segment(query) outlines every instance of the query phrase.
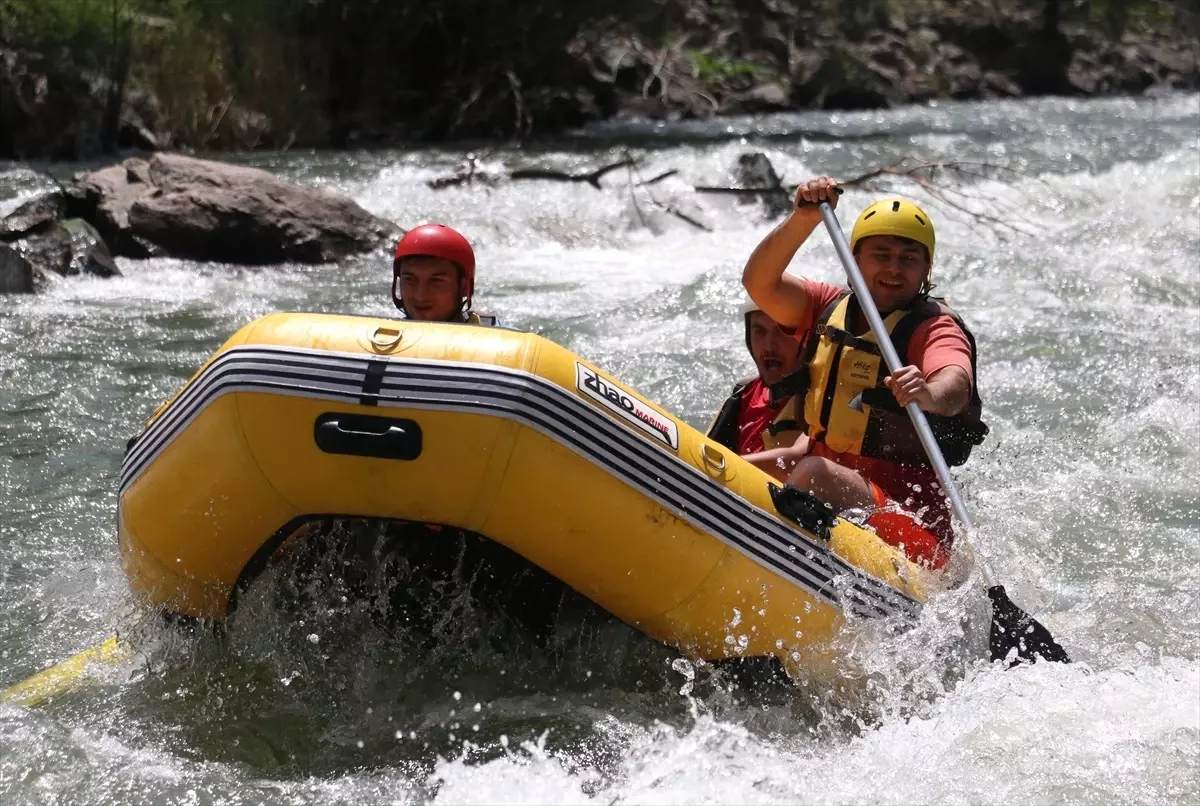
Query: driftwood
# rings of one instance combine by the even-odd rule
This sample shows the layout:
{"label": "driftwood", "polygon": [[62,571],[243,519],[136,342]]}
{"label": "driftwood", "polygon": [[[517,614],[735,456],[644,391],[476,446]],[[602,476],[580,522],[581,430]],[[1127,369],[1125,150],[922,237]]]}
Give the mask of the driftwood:
{"label": "driftwood", "polygon": [[[1019,203],[1006,200],[980,186],[981,181],[1002,181],[1010,184],[1017,179],[1044,182],[1033,174],[1001,164],[966,160],[928,161],[910,154],[894,164],[875,167],[839,182],[842,187],[886,191],[898,182],[910,182],[921,188],[930,198],[988,228],[1028,232],[1036,225],[1024,216]],[[430,180],[426,184],[434,189],[477,184],[493,187],[504,181],[528,180],[585,183],[600,191],[606,189],[602,179],[622,168],[627,169],[625,187],[642,225],[649,225],[641,205],[649,205],[704,231],[712,231],[709,226],[677,206],[654,195],[651,187],[679,173],[676,169],[669,169],[649,178],[642,176],[640,158],[627,151],[620,159],[589,171],[575,173],[543,167],[511,168],[485,166],[477,155],[470,153],[451,175]],[[767,217],[780,217],[790,210],[797,185],[784,182],[764,154],[754,153],[739,157],[738,170],[743,173],[744,184],[761,183],[759,187],[739,186],[693,185],[696,193],[732,196],[761,201]]]}
{"label": "driftwood", "polygon": [[788,188],[781,185],[776,187],[758,188],[729,187],[725,186],[702,186],[698,185],[692,187],[696,192],[709,194],[724,195],[729,195],[746,198],[754,198],[762,201],[770,207],[782,207],[786,210],[791,208],[795,187]]}
{"label": "driftwood", "polygon": [[[1025,179],[1045,184],[1044,180],[1030,173],[1005,165],[980,161],[953,160],[930,162],[910,155],[893,164],[874,168],[839,182],[840,187],[885,190],[882,183],[892,180],[910,181],[920,187],[933,199],[948,207],[973,219],[976,223],[1016,231],[1027,231],[1018,224],[1035,225],[1022,214],[1019,204],[1005,200],[978,187],[978,181],[994,180],[1009,183],[1017,179]],[[764,187],[694,186],[694,190],[701,193],[757,198],[770,207],[782,205],[785,212],[790,209],[798,184],[786,184],[780,179],[773,185]],[[979,209],[980,205],[992,208],[995,212]]]}
{"label": "driftwood", "polygon": [[590,172],[579,174],[572,174],[556,170],[536,168],[518,169],[510,171],[508,175],[511,180],[530,179],[537,179],[568,182],[584,182],[597,189],[602,189],[600,181],[606,174],[623,167],[631,167],[636,164],[636,159],[627,155],[619,161],[603,166]]}
{"label": "driftwood", "polygon": [[[646,223],[635,191],[640,188],[648,188],[679,173],[674,169],[666,170],[648,179],[641,176],[639,168],[640,160],[627,151],[620,160],[609,163],[587,172],[575,173],[540,167],[488,170],[476,154],[469,154],[451,175],[426,181],[427,186],[435,190],[464,185],[481,184],[492,187],[504,181],[534,180],[585,183],[599,190],[604,189],[601,180],[610,173],[622,168],[628,171],[627,187],[630,193],[634,208],[642,222]],[[699,229],[711,231],[710,227],[672,205],[657,198],[649,190],[643,194],[647,203]]]}
{"label": "driftwood", "polygon": [[469,153],[453,174],[427,181],[427,186],[435,190],[462,185],[470,185],[479,183],[491,186],[496,184],[503,178],[494,172],[489,172],[482,167],[480,159],[475,153]]}
{"label": "driftwood", "polygon": [[537,180],[585,183],[597,189],[603,188],[600,181],[607,174],[618,169],[633,165],[637,160],[628,154],[620,160],[584,173],[574,173],[544,168],[526,168],[508,169],[501,172],[486,170],[477,154],[468,154],[466,158],[450,176],[436,178],[427,182],[427,186],[435,190],[444,188],[477,183],[493,186],[501,181],[526,180]]}
{"label": "driftwood", "polygon": [[[636,164],[629,164],[629,187],[631,200],[643,224],[647,225],[638,203],[636,188],[644,188],[654,184],[676,173],[672,170],[660,174],[648,180],[643,178],[637,168]],[[706,232],[712,232],[712,228],[669,203],[660,200],[650,191],[646,191],[645,195],[650,204],[696,228]]]}

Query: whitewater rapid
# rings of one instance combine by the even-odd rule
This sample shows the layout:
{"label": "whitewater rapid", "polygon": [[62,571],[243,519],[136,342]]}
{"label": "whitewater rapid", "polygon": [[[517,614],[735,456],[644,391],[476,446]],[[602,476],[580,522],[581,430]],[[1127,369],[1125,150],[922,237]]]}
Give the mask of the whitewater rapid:
{"label": "whitewater rapid", "polygon": [[[33,711],[0,705],[0,799],[7,803],[862,803],[1200,802],[1200,137],[1200,97],[1154,99],[947,104],[882,112],[803,115],[667,127],[600,128],[545,150],[486,149],[483,159],[584,170],[635,150],[645,177],[677,169],[652,192],[711,228],[703,232],[658,207],[619,170],[598,190],[584,184],[522,183],[431,191],[423,182],[448,172],[464,155],[457,150],[255,155],[250,161],[302,182],[338,190],[403,225],[439,219],[468,232],[479,253],[478,305],[515,327],[534,329],[598,364],[698,427],[706,424],[734,381],[752,370],[737,317],[744,259],[771,225],[755,206],[692,192],[691,185],[725,183],[737,154],[761,149],[789,181],[824,172],[843,177],[908,156],[1003,163],[1020,171],[973,184],[970,191],[1013,226],[984,225],[909,185],[894,185],[930,207],[939,233],[934,281],[971,324],[980,344],[980,384],[992,437],[959,474],[979,531],[979,544],[1016,602],[1040,617],[1077,661],[1005,671],[962,651],[978,644],[982,594],[972,585],[934,601],[914,631],[849,647],[872,676],[844,698],[799,691],[795,702],[748,703],[709,684],[688,694],[669,650],[624,650],[624,634],[553,669],[534,658],[433,656],[414,663],[340,609],[308,614],[302,628],[264,600],[235,626],[230,646],[183,642],[163,650],[163,670],[127,664],[90,689]],[[61,279],[37,296],[0,298],[0,666],[2,686],[142,620],[128,599],[116,552],[115,489],[123,443],[226,337],[251,318],[280,309],[391,315],[389,261],[383,253],[333,266],[230,267],[171,260],[121,261],[121,279]],[[819,231],[792,264],[795,272],[836,283],[840,268]],[[8,206],[31,192],[36,180],[15,171],[0,175]],[[846,227],[876,193],[851,190],[837,210]]]}

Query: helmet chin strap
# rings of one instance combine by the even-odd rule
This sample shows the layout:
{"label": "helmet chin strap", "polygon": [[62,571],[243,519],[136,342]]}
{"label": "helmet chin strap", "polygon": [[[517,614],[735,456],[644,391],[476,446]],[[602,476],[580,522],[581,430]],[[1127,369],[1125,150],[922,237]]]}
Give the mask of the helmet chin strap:
{"label": "helmet chin strap", "polygon": [[465,293],[466,279],[460,267],[459,281],[460,305],[460,311],[464,320],[466,319],[471,307],[472,301],[472,297]]}

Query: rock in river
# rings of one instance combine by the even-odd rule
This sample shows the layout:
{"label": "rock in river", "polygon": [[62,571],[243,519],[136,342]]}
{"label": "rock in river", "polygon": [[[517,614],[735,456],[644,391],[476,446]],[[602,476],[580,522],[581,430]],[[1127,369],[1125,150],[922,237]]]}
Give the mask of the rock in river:
{"label": "rock in river", "polygon": [[91,222],[118,255],[136,257],[163,255],[195,260],[250,264],[267,264],[283,262],[317,263],[328,262],[375,249],[401,232],[393,223],[373,216],[353,201],[322,190],[299,186],[259,169],[170,154],[158,154],[148,159],[134,158],[77,178],[68,191],[68,213]]}

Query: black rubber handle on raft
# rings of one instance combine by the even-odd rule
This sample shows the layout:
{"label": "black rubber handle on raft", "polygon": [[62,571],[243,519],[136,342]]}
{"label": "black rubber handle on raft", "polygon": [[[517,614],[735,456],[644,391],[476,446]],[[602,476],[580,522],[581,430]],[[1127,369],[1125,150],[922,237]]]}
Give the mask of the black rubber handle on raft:
{"label": "black rubber handle on raft", "polygon": [[314,439],[317,446],[327,453],[410,461],[418,458],[422,450],[422,433],[419,425],[414,420],[331,412],[319,416],[314,423]]}
{"label": "black rubber handle on raft", "polygon": [[773,502],[779,514],[801,526],[821,540],[828,541],[830,537],[830,529],[836,521],[836,516],[828,505],[811,493],[789,485],[781,486],[769,483],[768,488]]}

